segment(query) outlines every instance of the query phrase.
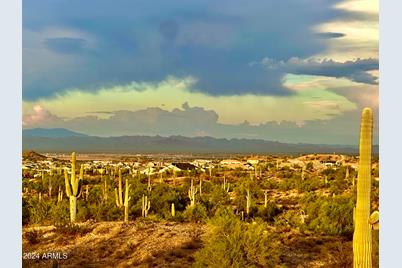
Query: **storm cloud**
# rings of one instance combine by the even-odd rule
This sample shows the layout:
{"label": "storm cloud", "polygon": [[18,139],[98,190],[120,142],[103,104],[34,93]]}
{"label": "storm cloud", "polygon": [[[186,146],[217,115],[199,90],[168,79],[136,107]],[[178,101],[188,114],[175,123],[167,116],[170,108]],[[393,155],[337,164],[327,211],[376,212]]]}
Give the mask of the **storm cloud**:
{"label": "storm cloud", "polygon": [[[95,2],[74,0],[70,1],[57,1],[45,0],[40,2],[24,1],[23,6],[23,98],[32,100],[43,97],[48,97],[72,88],[86,88],[86,90],[96,90],[98,85],[127,83],[133,81],[160,81],[171,75],[178,77],[193,76],[198,82],[193,89],[213,95],[228,95],[249,93],[281,96],[293,93],[282,86],[283,70],[269,71],[256,68],[250,68],[249,63],[266,57],[278,61],[287,61],[293,57],[304,59],[324,51],[326,47],[325,39],[341,37],[342,33],[324,33],[320,35],[312,29],[317,25],[333,19],[348,18],[353,14],[332,7],[341,1],[334,0],[326,1],[305,0],[301,1],[284,0],[280,1],[258,1],[245,5],[243,1],[238,0],[212,1],[185,1],[181,0],[165,1],[123,1],[115,2],[103,0]],[[354,72],[341,75],[357,81],[372,82],[371,77],[363,72]],[[32,39],[42,40],[42,45],[31,47]],[[295,72],[303,72],[298,67]],[[346,68],[344,72],[351,70]]]}

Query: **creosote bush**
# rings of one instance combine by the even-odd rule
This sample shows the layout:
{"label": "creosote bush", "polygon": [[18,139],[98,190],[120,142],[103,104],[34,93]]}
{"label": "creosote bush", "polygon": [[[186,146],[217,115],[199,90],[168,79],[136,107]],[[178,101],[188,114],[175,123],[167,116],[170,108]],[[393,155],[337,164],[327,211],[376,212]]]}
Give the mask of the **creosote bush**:
{"label": "creosote bush", "polygon": [[340,235],[348,237],[346,238],[351,238],[353,231],[353,210],[355,199],[352,195],[344,195],[325,197],[322,196],[318,197],[312,194],[306,196],[302,202],[303,209],[308,216],[306,219],[306,228],[321,233],[331,235]]}
{"label": "creosote bush", "polygon": [[208,229],[207,233],[203,239],[204,247],[199,251],[195,253],[195,262],[194,267],[262,267],[273,267],[279,263],[279,246],[276,241],[266,229],[266,224],[261,221],[250,223],[242,222],[228,207],[217,211],[216,215],[208,221]]}
{"label": "creosote bush", "polygon": [[194,222],[206,222],[204,221],[208,218],[207,213],[207,212],[204,206],[200,204],[196,204],[193,206],[188,206],[184,212],[183,211],[183,216],[187,221]]}

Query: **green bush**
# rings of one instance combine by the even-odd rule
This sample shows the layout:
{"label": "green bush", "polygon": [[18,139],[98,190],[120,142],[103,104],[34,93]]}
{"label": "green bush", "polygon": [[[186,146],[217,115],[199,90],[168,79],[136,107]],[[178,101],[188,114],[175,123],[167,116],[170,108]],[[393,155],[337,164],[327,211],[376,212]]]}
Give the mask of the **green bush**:
{"label": "green bush", "polygon": [[24,233],[24,237],[28,242],[28,243],[32,245],[35,244],[39,243],[41,234],[40,236],[40,234],[39,231],[35,230],[30,230],[32,231],[26,231],[28,232]]}
{"label": "green bush", "polygon": [[149,198],[151,205],[150,212],[157,214],[160,218],[168,218],[171,214],[171,204],[174,203],[176,211],[183,210],[185,206],[185,202],[179,192],[178,192],[173,188],[166,184],[159,184],[153,187],[150,193]]}
{"label": "green bush", "polygon": [[187,221],[194,222],[205,222],[205,221],[208,217],[207,218],[207,213],[206,209],[203,205],[199,204],[195,204],[194,206],[188,206],[184,212],[183,211],[183,216]]}
{"label": "green bush", "polygon": [[37,198],[33,198],[29,200],[29,215],[30,223],[38,224],[42,224],[50,221],[51,220],[50,213],[51,208],[53,205],[53,201],[43,200],[40,203]]}
{"label": "green bush", "polygon": [[263,194],[262,190],[261,189],[255,180],[245,179],[241,180],[241,182],[240,180],[234,188],[235,195],[236,197],[234,201],[234,205],[238,208],[239,211],[244,211],[245,214],[246,210],[246,206],[247,202],[246,200],[247,192],[248,189],[250,191],[251,199],[250,214],[249,216],[251,217],[257,212],[256,201],[262,198]]}
{"label": "green bush", "polygon": [[266,230],[266,225],[261,221],[253,223],[244,223],[237,217],[233,213],[230,209],[220,209],[216,214],[208,223],[208,231],[203,239],[204,245],[202,249],[195,253],[195,262],[194,267],[273,267],[279,263],[279,258],[278,245],[270,234]]}
{"label": "green bush", "polygon": [[[49,218],[52,220],[52,224],[56,225],[57,226],[67,224],[70,220],[69,207],[69,203],[68,199],[63,201],[55,204],[50,208],[49,214]],[[79,212],[81,210],[78,210],[78,214]]]}
{"label": "green bush", "polygon": [[230,204],[230,199],[228,194],[224,189],[223,191],[222,185],[213,185],[210,194],[203,194],[202,200],[202,204],[206,207],[208,214],[208,215],[213,216],[218,208],[224,206],[226,206]]}
{"label": "green bush", "polygon": [[307,215],[306,222],[308,229],[316,231],[316,232],[331,235],[342,235],[351,238],[353,233],[353,208],[355,204],[355,198],[351,195],[341,195],[333,197],[317,197],[314,195],[309,195],[301,202],[304,202],[302,206]]}
{"label": "green bush", "polygon": [[274,217],[281,213],[281,209],[278,208],[276,204],[272,202],[268,202],[267,205],[267,207],[261,206],[259,206],[257,216],[261,218],[265,221],[269,222],[273,222],[274,221]]}
{"label": "green bush", "polygon": [[26,198],[22,198],[22,225],[26,225],[30,223],[30,209],[29,204]]}

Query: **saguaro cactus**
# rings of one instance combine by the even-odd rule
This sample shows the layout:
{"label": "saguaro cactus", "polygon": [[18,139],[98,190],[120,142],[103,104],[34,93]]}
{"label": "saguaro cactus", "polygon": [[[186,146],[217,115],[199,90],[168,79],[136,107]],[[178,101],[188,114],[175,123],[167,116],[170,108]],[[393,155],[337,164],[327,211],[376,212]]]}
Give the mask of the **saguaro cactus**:
{"label": "saguaro cactus", "polygon": [[175,217],[175,206],[173,202],[171,205],[171,213],[172,217]]}
{"label": "saguaro cactus", "polygon": [[224,175],[222,187],[224,191],[229,192],[230,187],[230,183],[228,183]]}
{"label": "saguaro cactus", "polygon": [[89,191],[89,185],[86,185],[85,196],[85,201],[88,201]]}
{"label": "saguaro cactus", "polygon": [[50,199],[51,199],[52,193],[52,173],[49,177],[48,182],[48,194]]}
{"label": "saguaro cactus", "polygon": [[246,204],[246,211],[247,215],[249,215],[251,204],[251,197],[249,189],[247,189]]}
{"label": "saguaro cactus", "polygon": [[200,176],[199,185],[199,190],[200,188],[199,192],[201,198],[202,196],[202,179]]}
{"label": "saguaro cactus", "polygon": [[143,217],[147,217],[149,209],[150,209],[150,201],[148,201],[148,197],[144,195],[142,197],[142,215]]}
{"label": "saguaro cactus", "polygon": [[59,185],[58,192],[58,203],[62,201],[63,199],[63,191],[62,191],[60,186]]}
{"label": "saguaro cactus", "polygon": [[360,153],[358,174],[357,183],[357,199],[355,213],[355,225],[353,239],[354,267],[357,268],[372,268],[372,242],[371,227],[369,222],[370,214],[371,175],[371,164],[372,142],[372,133],[373,119],[372,110],[369,108],[364,108],[362,112],[360,135]]}
{"label": "saguaro cactus", "polygon": [[75,223],[77,206],[76,207],[77,200],[77,196],[78,198],[81,194],[82,188],[83,174],[83,170],[84,166],[82,165],[81,164],[79,176],[77,179],[76,172],[76,156],[75,152],[72,153],[71,168],[71,174],[70,181],[68,174],[67,169],[64,170],[65,180],[66,193],[70,200],[70,221]]}
{"label": "saguaro cactus", "polygon": [[264,207],[267,208],[268,198],[268,190],[265,190],[264,193]]}
{"label": "saguaro cactus", "polygon": [[128,222],[128,212],[129,202],[131,198],[131,197],[128,196],[130,186],[128,182],[128,180],[126,177],[125,184],[125,192],[124,197],[123,199],[122,186],[122,180],[121,171],[119,168],[118,175],[118,189],[115,188],[115,194],[116,204],[118,208],[124,207],[124,222]]}
{"label": "saguaro cactus", "polygon": [[188,189],[188,194],[190,201],[190,206],[194,206],[195,204],[195,196],[197,192],[197,188],[193,186],[193,180],[191,180],[191,185],[189,191]]}
{"label": "saguaro cactus", "polygon": [[107,200],[108,198],[108,189],[107,178],[105,177],[103,186],[102,187],[102,196],[103,200]]}

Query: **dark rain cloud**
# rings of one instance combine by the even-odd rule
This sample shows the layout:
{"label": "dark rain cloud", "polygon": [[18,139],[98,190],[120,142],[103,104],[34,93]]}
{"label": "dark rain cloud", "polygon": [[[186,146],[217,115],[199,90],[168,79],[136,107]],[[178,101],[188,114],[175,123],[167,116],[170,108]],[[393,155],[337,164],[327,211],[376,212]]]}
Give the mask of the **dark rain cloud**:
{"label": "dark rain cloud", "polygon": [[324,39],[328,39],[339,38],[346,36],[344,33],[332,32],[323,32],[321,33],[317,33],[317,36]]}
{"label": "dark rain cloud", "polygon": [[[339,0],[318,1],[310,0],[254,1],[246,4],[239,0],[197,0],[115,1],[100,0],[95,2],[91,1],[63,0],[23,1],[23,29],[39,36],[48,29],[59,29],[84,33],[82,37],[76,36],[49,36],[43,37],[44,48],[61,56],[56,58],[41,55],[33,48],[23,51],[23,99],[33,99],[48,97],[67,89],[79,87],[85,90],[95,90],[99,86],[127,83],[133,81],[160,81],[169,76],[183,77],[190,76],[197,78],[198,82],[193,89],[213,95],[227,95],[251,93],[269,95],[286,95],[292,93],[282,86],[283,70],[267,70],[249,67],[249,63],[266,57],[279,61],[286,61],[292,57],[306,58],[324,51],[326,47],[326,38],[341,37],[336,33],[328,33],[321,36],[311,30],[318,24],[336,19],[348,19],[356,15],[332,8]],[[362,73],[354,73],[355,80],[371,80]],[[30,35],[23,38],[23,45],[30,43]]]}
{"label": "dark rain cloud", "polygon": [[327,59],[321,60],[312,59],[304,60],[297,58],[292,58],[287,61],[276,61],[269,58],[265,58],[259,62],[254,62],[249,65],[254,66],[261,66],[267,70],[270,71],[289,73],[300,75],[313,75],[340,78],[347,78],[353,81],[368,84],[378,84],[377,78],[366,71],[378,70],[379,64],[378,59],[368,58],[370,59],[359,59],[343,62],[339,62]]}

